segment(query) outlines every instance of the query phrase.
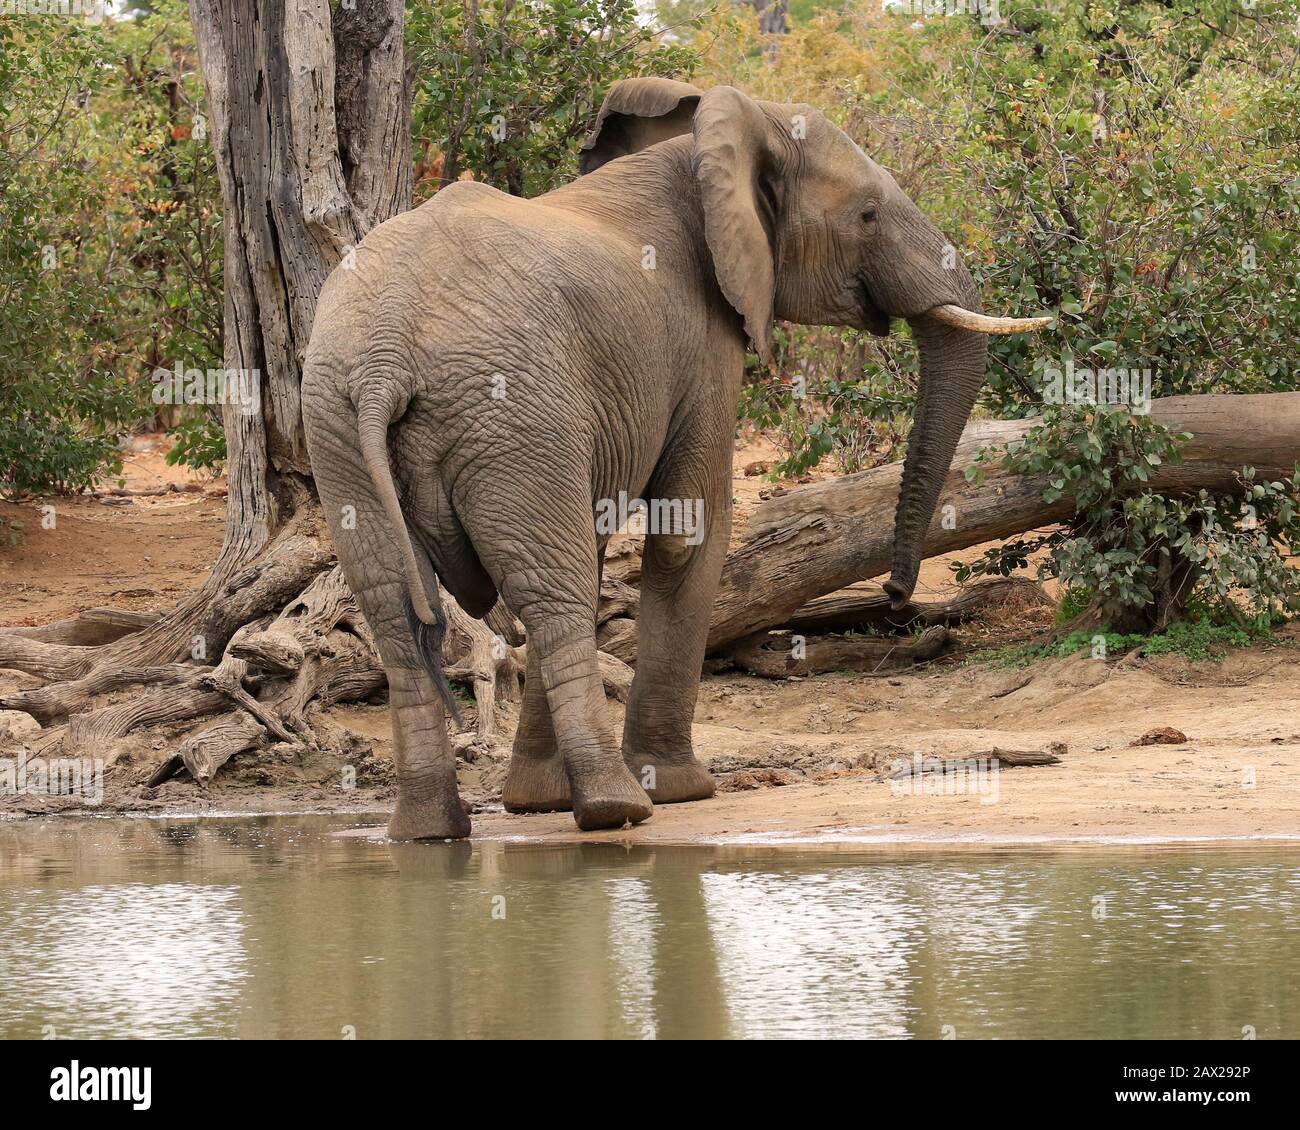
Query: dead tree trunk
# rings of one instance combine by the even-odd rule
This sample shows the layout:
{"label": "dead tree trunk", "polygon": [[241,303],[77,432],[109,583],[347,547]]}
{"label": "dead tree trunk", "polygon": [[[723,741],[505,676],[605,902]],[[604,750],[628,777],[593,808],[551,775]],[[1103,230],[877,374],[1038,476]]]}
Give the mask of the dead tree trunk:
{"label": "dead tree trunk", "polygon": [[[253,376],[257,405],[223,404],[229,490],[224,545],[210,578],[191,597],[142,633],[114,644],[93,662],[159,663],[186,657],[213,663],[241,623],[276,610],[299,594],[330,561],[315,503],[299,405],[301,367],[320,287],[339,259],[373,227],[410,205],[409,101],[403,50],[403,5],[397,0],[360,0],[350,9],[316,0],[192,0],[191,13],[207,95],[208,132],[216,152],[223,199],[225,368]],[[231,617],[219,605],[269,571],[280,571],[279,584],[263,584],[263,599]]]}
{"label": "dead tree trunk", "polygon": [[[215,149],[224,205],[224,368],[237,371],[257,395],[222,405],[227,447],[228,507],[222,552],[206,582],[170,613],[130,625],[64,626],[57,631],[0,633],[0,665],[37,675],[52,684],[0,700],[0,708],[23,709],[49,727],[34,742],[44,752],[80,748],[112,761],[112,742],[132,729],[227,712],[214,726],[189,734],[174,761],[204,780],[230,755],[267,738],[308,747],[314,742],[306,706],[367,696],[383,685],[383,673],[361,617],[334,561],[314,491],[299,404],[301,369],[320,290],[329,272],[373,227],[409,208],[412,178],[409,144],[410,95],[403,45],[402,0],[361,0],[342,6],[323,0],[191,0],[191,13],[207,95],[207,133]],[[496,675],[513,682],[516,662],[512,648],[490,652],[492,633],[463,615],[451,655],[473,679],[480,715],[491,710]],[[143,688],[129,703],[95,709],[96,695],[133,686]],[[492,719],[479,716],[479,735],[492,733]]]}
{"label": "dead tree trunk", "polygon": [[745,0],[752,7],[757,11],[760,33],[767,35],[785,34],[787,30],[787,22],[788,0]]}

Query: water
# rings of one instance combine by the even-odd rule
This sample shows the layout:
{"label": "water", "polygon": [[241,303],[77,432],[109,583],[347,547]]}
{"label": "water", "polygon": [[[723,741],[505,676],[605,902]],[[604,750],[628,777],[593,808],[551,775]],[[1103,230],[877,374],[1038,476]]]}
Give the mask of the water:
{"label": "water", "polygon": [[61,820],[0,824],[0,1035],[7,1037],[686,1037],[1240,1037],[1248,1025],[1262,1038],[1300,1037],[1300,853],[1272,849],[1124,850],[958,854],[502,844],[393,845],[350,828],[346,817],[269,817],[253,819]]}

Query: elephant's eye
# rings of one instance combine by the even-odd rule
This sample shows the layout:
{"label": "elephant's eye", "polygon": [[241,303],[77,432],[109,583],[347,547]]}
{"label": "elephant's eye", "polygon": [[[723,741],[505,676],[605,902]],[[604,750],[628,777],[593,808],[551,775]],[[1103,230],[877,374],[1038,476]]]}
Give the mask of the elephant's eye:
{"label": "elephant's eye", "polygon": [[862,215],[863,222],[869,224],[875,221],[877,217],[877,209],[873,206],[865,209]]}

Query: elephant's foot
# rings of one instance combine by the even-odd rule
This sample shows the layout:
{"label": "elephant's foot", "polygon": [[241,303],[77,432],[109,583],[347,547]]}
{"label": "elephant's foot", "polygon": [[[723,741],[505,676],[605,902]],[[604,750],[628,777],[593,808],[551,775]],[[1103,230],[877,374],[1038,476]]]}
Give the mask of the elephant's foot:
{"label": "elephant's foot", "polygon": [[622,827],[627,824],[638,824],[649,818],[653,811],[653,803],[622,762],[618,762],[581,772],[572,783],[573,813],[578,827],[585,831]]}
{"label": "elephant's foot", "polygon": [[665,804],[708,799],[716,793],[716,780],[693,755],[687,760],[676,759],[671,761],[649,755],[627,753],[626,760],[629,770],[649,795],[654,804]]}
{"label": "elephant's foot", "polygon": [[468,838],[471,832],[471,821],[456,793],[433,792],[417,787],[404,787],[399,783],[398,800],[388,826],[389,839],[401,841]]}
{"label": "elephant's foot", "polygon": [[572,810],[572,798],[568,777],[561,757],[557,755],[549,758],[525,758],[515,754],[510,761],[503,789],[502,802],[506,811],[514,813],[534,813]]}

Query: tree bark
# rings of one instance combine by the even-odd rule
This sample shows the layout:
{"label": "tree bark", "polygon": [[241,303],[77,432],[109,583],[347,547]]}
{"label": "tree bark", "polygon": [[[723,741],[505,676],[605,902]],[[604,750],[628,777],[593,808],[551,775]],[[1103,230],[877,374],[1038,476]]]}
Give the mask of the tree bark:
{"label": "tree bark", "polygon": [[[364,697],[383,685],[383,674],[363,622],[336,566],[315,496],[300,409],[301,369],[321,286],[330,271],[373,227],[409,208],[412,178],[409,145],[410,94],[403,47],[404,7],[400,0],[359,0],[332,8],[328,0],[191,0],[191,13],[207,95],[206,113],[222,189],[225,303],[223,331],[227,392],[233,370],[256,395],[221,405],[227,444],[228,505],[222,550],[206,583],[164,616],[131,624],[118,617],[86,617],[41,631],[0,633],[0,663],[55,682],[5,701],[51,727],[34,742],[41,750],[92,748],[111,761],[113,740],[133,729],[236,709],[225,720],[187,739],[177,759],[203,779],[232,754],[269,736],[289,743],[311,744],[307,704]],[[143,689],[128,702],[94,709],[94,696],[137,685]]]}

